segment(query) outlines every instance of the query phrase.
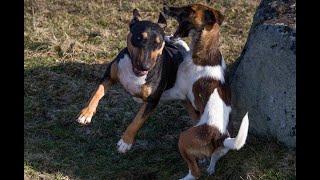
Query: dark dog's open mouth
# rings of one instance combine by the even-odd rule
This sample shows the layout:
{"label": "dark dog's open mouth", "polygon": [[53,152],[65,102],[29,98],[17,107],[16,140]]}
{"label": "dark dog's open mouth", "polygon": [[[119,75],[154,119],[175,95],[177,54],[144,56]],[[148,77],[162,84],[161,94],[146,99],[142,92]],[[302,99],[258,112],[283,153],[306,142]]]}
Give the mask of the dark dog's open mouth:
{"label": "dark dog's open mouth", "polygon": [[143,71],[139,70],[134,67],[133,66],[133,71],[136,76],[143,76],[147,74],[149,72],[147,71]]}

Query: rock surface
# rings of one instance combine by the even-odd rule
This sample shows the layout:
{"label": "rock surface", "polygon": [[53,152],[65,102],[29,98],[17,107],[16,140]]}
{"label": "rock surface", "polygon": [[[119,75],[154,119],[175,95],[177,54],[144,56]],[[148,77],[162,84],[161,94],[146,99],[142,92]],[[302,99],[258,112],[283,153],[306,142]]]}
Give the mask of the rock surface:
{"label": "rock surface", "polygon": [[233,110],[231,116],[237,121],[241,120],[245,113],[249,111],[250,128],[250,132],[267,137],[273,137],[287,146],[292,148],[296,147],[296,13],[295,1],[289,0],[262,0],[255,14],[246,44],[241,55],[235,64],[233,70],[230,75],[230,80],[232,91]]}

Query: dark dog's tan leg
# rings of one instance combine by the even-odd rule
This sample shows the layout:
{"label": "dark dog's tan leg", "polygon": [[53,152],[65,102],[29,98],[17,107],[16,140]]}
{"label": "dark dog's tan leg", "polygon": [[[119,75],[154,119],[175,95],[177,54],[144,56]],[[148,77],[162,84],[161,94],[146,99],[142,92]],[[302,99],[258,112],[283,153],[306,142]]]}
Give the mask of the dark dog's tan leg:
{"label": "dark dog's tan leg", "polygon": [[87,124],[91,122],[92,117],[96,111],[96,109],[100,100],[105,94],[108,89],[111,85],[111,82],[109,81],[105,81],[107,82],[101,82],[103,83],[99,84],[95,91],[93,92],[91,97],[89,101],[87,103],[86,107],[82,109],[79,116],[78,117],[77,121],[82,124]]}
{"label": "dark dog's tan leg", "polygon": [[85,124],[89,124],[91,121],[92,117],[96,111],[98,105],[100,100],[105,94],[110,87],[115,83],[117,79],[117,75],[116,71],[117,71],[116,63],[112,63],[107,69],[104,79],[102,81],[95,90],[92,94],[91,97],[84,108],[81,111],[77,119],[78,122],[85,125]]}
{"label": "dark dog's tan leg", "polygon": [[139,110],[137,114],[133,120],[127,128],[123,135],[121,140],[118,143],[118,151],[122,153],[124,153],[129,150],[130,150],[132,145],[134,141],[134,139],[138,131],[142,126],[156,106],[157,103],[149,102],[144,102],[142,106]]}
{"label": "dark dog's tan leg", "polygon": [[200,114],[193,106],[189,100],[185,100],[184,102],[183,100],[183,105],[184,105],[188,112],[190,117],[191,117],[192,120],[197,121],[200,119]]}

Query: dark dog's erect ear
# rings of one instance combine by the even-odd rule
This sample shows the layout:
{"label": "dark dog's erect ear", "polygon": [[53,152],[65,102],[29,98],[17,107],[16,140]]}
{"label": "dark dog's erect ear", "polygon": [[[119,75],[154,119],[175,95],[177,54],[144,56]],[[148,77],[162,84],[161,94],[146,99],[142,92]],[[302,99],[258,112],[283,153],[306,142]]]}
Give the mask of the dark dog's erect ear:
{"label": "dark dog's erect ear", "polygon": [[169,7],[166,0],[163,0],[163,6],[162,10],[163,14],[168,15],[169,9]]}
{"label": "dark dog's erect ear", "polygon": [[167,0],[163,0],[162,2],[163,6],[167,6]]}
{"label": "dark dog's erect ear", "polygon": [[[159,14],[158,23],[163,29],[167,27],[167,23],[165,14],[163,13],[165,12],[160,12]],[[168,8],[167,5],[167,1],[165,0],[162,1],[163,5],[163,11],[167,9]]]}
{"label": "dark dog's erect ear", "polygon": [[130,23],[130,26],[137,22],[141,20],[141,17],[138,10],[136,9],[134,9],[133,12],[133,17]]}
{"label": "dark dog's erect ear", "polygon": [[159,14],[158,23],[160,26],[160,27],[164,29],[167,25],[167,22],[164,14],[162,13],[164,12],[160,12]]}
{"label": "dark dog's erect ear", "polygon": [[205,10],[204,13],[204,20],[207,25],[212,25],[216,22],[219,26],[221,25],[224,19],[224,17],[221,13],[220,11],[216,10]]}
{"label": "dark dog's erect ear", "polygon": [[138,10],[136,9],[134,9],[133,12],[133,17],[135,18],[139,18],[140,21],[141,16]]}

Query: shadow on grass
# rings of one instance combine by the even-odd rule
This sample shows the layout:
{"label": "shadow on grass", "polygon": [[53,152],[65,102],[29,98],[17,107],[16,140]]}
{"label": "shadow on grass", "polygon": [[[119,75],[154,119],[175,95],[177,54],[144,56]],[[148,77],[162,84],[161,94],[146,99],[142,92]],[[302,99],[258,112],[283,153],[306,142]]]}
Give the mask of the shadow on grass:
{"label": "shadow on grass", "polygon": [[[177,143],[180,132],[191,126],[187,113],[178,102],[161,103],[153,114],[139,132],[132,150],[125,155],[117,153],[116,144],[123,132],[134,116],[139,106],[132,99],[119,85],[112,87],[101,101],[96,114],[91,125],[81,126],[75,122],[76,116],[88,99],[91,92],[104,72],[105,66],[97,64],[91,65],[83,63],[69,63],[59,64],[42,62],[39,67],[39,61],[46,61],[42,59],[34,59],[27,62],[27,67],[24,74],[25,78],[24,114],[25,158],[25,173],[28,178],[37,179],[42,176],[49,178],[62,179],[66,176],[72,179],[177,179],[186,174],[188,170],[178,151]],[[246,179],[295,179],[295,154],[285,149],[273,141],[266,141],[250,135],[247,145],[239,151],[231,151],[217,164],[216,175],[211,177],[206,175],[204,166],[202,179]]]}

